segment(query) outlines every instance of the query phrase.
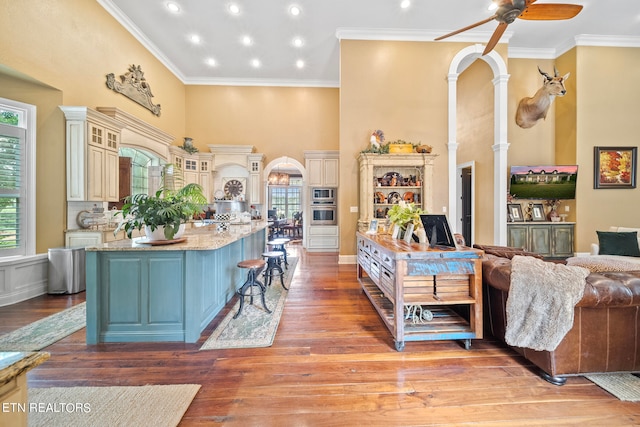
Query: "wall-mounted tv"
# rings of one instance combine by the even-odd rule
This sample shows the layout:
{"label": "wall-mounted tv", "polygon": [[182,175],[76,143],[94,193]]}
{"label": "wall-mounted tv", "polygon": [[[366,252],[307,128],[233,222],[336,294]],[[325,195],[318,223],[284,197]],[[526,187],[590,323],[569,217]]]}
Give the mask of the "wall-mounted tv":
{"label": "wall-mounted tv", "polygon": [[559,199],[575,199],[578,167],[577,165],[544,165],[542,166],[511,166],[510,175],[510,185],[509,192],[514,198],[521,199],[542,199],[546,200]]}

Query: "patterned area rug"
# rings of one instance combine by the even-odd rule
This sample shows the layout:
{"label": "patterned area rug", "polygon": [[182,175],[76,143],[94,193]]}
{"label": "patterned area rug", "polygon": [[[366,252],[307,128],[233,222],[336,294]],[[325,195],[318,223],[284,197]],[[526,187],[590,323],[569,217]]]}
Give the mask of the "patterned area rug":
{"label": "patterned area rug", "polygon": [[38,351],[85,327],[86,325],[86,303],[84,302],[73,307],[57,313],[32,323],[7,334],[0,336],[0,351]]}
{"label": "patterned area rug", "polygon": [[[249,304],[248,297],[245,302],[243,310],[238,319],[232,319],[239,309],[239,300],[234,306],[199,350],[225,349],[232,348],[247,348],[268,347],[272,345],[278,326],[288,292],[282,287],[279,278],[274,278],[271,286],[267,287],[266,298],[266,305],[273,313],[267,313],[262,306],[260,298],[254,297],[254,305]],[[298,259],[290,256],[288,269],[284,269],[285,275],[284,279],[285,285],[289,289]]]}
{"label": "patterned area rug", "polygon": [[29,403],[28,426],[33,427],[40,426],[53,427],[143,426],[177,426],[200,388],[200,385],[186,384],[188,385],[162,385],[99,387],[73,387],[29,388]]}
{"label": "patterned area rug", "polygon": [[629,401],[636,402],[640,401],[640,379],[634,375],[629,373],[616,373],[610,374],[607,373],[603,374],[595,374],[585,375],[585,377],[618,398],[623,401]]}

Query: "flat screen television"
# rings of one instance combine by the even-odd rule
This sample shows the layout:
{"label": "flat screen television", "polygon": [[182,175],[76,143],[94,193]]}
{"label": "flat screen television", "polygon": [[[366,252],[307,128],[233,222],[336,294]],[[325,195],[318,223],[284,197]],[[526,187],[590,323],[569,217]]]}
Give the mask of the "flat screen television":
{"label": "flat screen television", "polygon": [[544,165],[542,166],[511,166],[510,173],[510,185],[509,192],[511,196],[517,199],[541,199],[545,200],[562,199],[575,199],[578,168],[578,165]]}
{"label": "flat screen television", "polygon": [[421,221],[425,230],[427,238],[429,242],[429,246],[433,248],[453,249],[457,248],[446,217],[447,216],[441,214],[425,214],[420,215]]}

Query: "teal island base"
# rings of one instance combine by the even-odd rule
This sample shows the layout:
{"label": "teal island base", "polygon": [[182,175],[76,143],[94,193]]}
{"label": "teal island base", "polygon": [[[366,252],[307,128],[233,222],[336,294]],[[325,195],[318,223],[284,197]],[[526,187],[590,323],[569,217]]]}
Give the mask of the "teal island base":
{"label": "teal island base", "polygon": [[214,226],[196,228],[187,233],[185,243],[162,246],[150,245],[139,239],[114,242],[87,249],[86,255],[87,345],[102,342],[147,342],[170,341],[197,342],[201,333],[232,297],[245,280],[244,272],[236,266],[240,260],[260,258],[265,246],[266,234],[266,223],[254,223],[250,225],[234,225],[228,234],[217,233]]}

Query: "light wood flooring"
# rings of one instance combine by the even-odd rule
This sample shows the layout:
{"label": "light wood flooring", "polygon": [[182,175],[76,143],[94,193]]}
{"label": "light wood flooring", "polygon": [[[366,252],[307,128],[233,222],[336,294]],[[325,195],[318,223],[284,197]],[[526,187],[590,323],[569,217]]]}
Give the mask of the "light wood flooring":
{"label": "light wood flooring", "polygon": [[[28,387],[137,385],[194,383],[203,385],[182,420],[181,426],[440,426],[444,425],[501,426],[623,426],[640,425],[640,403],[622,402],[583,377],[572,377],[561,387],[552,385],[539,378],[532,367],[514,352],[491,339],[475,340],[467,352],[459,342],[407,342],[404,352],[396,351],[391,337],[360,288],[353,265],[337,265],[337,254],[309,253],[292,244],[290,253],[300,258],[273,346],[268,348],[198,351],[201,345],[229,308],[224,310],[204,332],[198,343],[138,343],[86,345],[84,329],[44,349],[51,353],[51,359],[28,373]],[[0,309],[0,335],[84,300],[82,294],[67,296],[44,296]]]}

